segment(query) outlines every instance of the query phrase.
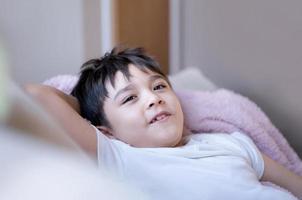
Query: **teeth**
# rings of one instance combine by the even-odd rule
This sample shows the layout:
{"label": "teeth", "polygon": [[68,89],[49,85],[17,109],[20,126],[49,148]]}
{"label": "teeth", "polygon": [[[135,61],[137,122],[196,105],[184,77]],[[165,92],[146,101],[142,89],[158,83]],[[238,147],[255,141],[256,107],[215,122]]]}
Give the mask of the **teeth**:
{"label": "teeth", "polygon": [[158,116],[156,119],[156,120],[160,120],[166,117],[166,115],[165,114]]}
{"label": "teeth", "polygon": [[164,114],[162,115],[161,115],[152,120],[151,123],[155,123],[153,122],[158,121],[163,119],[168,115]]}

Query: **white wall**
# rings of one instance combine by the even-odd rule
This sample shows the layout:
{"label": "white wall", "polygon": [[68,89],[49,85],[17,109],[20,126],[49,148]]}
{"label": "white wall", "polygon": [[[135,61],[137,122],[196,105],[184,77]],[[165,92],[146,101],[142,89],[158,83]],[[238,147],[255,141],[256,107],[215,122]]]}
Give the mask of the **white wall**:
{"label": "white wall", "polygon": [[99,5],[99,0],[90,0],[88,5],[88,1],[78,0],[25,0],[0,0],[0,34],[6,45],[9,54],[11,65],[11,75],[18,83],[33,82],[40,82],[52,76],[59,74],[66,74],[77,73],[81,65],[89,57],[93,57],[99,53],[100,48],[100,44]]}
{"label": "white wall", "polygon": [[284,134],[297,151],[302,155],[302,94],[301,90],[302,82],[302,1],[296,0],[230,0],[226,1],[212,0],[187,0],[181,2],[180,10],[181,22],[180,62],[184,66],[199,66],[205,74],[222,87],[228,88],[247,96],[258,104],[267,113],[274,123]]}

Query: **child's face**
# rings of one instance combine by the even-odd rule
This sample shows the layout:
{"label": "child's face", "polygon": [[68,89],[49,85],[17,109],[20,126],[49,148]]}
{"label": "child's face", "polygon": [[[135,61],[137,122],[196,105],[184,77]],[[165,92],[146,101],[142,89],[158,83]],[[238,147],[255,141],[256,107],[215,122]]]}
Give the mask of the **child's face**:
{"label": "child's face", "polygon": [[129,71],[131,75],[128,81],[121,72],[117,72],[115,79],[115,88],[107,80],[106,87],[110,96],[104,101],[104,111],[111,126],[111,129],[104,127],[100,127],[103,131],[107,131],[115,138],[136,147],[171,147],[177,145],[180,141],[182,137],[184,120],[183,114],[179,100],[172,89],[162,76],[147,69],[147,73],[140,70],[133,65],[129,65]]}

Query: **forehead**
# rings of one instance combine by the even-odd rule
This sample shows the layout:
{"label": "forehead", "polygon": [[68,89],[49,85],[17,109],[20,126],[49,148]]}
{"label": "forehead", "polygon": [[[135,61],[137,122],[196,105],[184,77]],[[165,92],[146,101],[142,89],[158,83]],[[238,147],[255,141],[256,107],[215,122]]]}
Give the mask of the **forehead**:
{"label": "forehead", "polygon": [[106,83],[106,88],[109,89],[113,89],[115,90],[125,86],[132,82],[138,81],[139,80],[143,81],[146,80],[146,82],[149,78],[154,76],[159,77],[165,79],[165,77],[164,77],[158,73],[150,70],[151,69],[145,68],[139,68],[132,64],[130,64],[128,68],[129,72],[129,77],[128,77],[120,71],[118,71],[115,75],[113,82],[113,84],[111,84],[110,80],[107,80]]}

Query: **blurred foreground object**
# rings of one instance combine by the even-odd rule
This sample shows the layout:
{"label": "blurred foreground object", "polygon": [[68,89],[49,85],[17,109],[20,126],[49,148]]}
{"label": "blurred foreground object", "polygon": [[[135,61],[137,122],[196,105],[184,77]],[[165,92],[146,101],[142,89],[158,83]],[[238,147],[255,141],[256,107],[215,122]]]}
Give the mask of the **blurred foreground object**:
{"label": "blurred foreground object", "polygon": [[99,169],[88,160],[86,160],[73,153],[65,151],[59,148],[43,142],[35,140],[17,132],[6,128],[0,127],[0,134],[1,139],[0,146],[0,158],[1,162],[0,171],[0,200],[41,200],[72,200],[81,199],[85,200],[108,199],[114,200],[133,199],[145,199],[142,194],[132,188],[124,183],[119,182],[110,174],[103,170]]}
{"label": "blurred foreground object", "polygon": [[85,200],[104,199],[119,200],[146,199],[143,194],[126,183],[121,182],[111,174],[103,169],[96,166],[94,162],[83,153],[46,112],[17,85],[9,79],[6,72],[7,66],[4,59],[4,51],[0,43],[0,152],[0,200],[41,200],[74,200],[81,199]]}

